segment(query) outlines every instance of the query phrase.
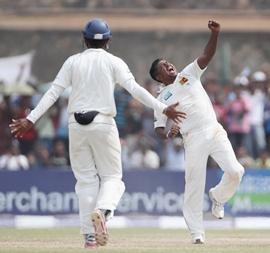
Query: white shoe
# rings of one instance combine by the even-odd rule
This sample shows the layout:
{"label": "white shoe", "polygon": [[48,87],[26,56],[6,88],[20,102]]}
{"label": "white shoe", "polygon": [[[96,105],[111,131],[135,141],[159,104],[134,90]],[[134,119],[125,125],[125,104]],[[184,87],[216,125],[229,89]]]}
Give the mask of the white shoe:
{"label": "white shoe", "polygon": [[91,213],[91,218],[95,231],[95,238],[98,245],[103,246],[107,244],[109,236],[108,231],[106,225],[106,221],[104,213],[101,210],[97,209]]}
{"label": "white shoe", "polygon": [[214,216],[219,219],[223,219],[224,217],[224,204],[221,203],[216,200],[213,195],[213,189],[212,187],[209,191],[209,197],[212,202],[212,212],[213,216]]}
{"label": "white shoe", "polygon": [[204,244],[205,240],[204,241],[204,236],[202,235],[196,235],[192,236],[192,244]]}

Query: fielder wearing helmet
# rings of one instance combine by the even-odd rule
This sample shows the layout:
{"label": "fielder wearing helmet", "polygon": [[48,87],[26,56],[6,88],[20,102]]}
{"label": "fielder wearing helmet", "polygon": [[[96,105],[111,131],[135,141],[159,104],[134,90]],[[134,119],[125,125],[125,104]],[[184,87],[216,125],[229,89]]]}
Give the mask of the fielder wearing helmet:
{"label": "fielder wearing helmet", "polygon": [[108,49],[108,43],[109,39],[113,36],[108,25],[106,22],[100,19],[93,19],[87,23],[83,31],[82,31],[85,43],[88,48],[104,48]]}

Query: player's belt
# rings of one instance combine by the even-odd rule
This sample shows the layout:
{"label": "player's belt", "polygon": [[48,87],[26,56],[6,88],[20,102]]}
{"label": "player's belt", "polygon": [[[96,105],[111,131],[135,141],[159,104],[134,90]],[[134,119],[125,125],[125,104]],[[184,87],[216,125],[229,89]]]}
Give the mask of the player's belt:
{"label": "player's belt", "polygon": [[96,111],[89,111],[87,112],[78,112],[74,113],[74,117],[77,122],[82,125],[87,125],[91,123],[97,115],[100,112]]}

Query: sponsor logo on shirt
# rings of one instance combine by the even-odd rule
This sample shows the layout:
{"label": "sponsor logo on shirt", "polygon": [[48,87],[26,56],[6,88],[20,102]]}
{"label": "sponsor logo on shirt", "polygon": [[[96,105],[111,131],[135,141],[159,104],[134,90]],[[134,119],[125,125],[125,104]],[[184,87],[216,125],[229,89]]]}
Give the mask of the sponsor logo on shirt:
{"label": "sponsor logo on shirt", "polygon": [[170,91],[166,91],[168,92],[164,95],[164,100],[167,100],[173,95]]}
{"label": "sponsor logo on shirt", "polygon": [[183,85],[188,84],[188,79],[184,77],[182,77],[179,81],[180,84]]}

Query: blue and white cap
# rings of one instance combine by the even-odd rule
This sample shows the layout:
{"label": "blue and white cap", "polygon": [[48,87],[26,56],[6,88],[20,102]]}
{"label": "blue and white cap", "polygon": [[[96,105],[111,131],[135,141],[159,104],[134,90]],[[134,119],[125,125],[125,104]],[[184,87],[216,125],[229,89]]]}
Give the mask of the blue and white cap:
{"label": "blue and white cap", "polygon": [[87,23],[83,31],[83,33],[84,37],[88,39],[101,40],[108,39],[112,37],[112,34],[107,23],[104,21],[100,19],[93,19]]}

